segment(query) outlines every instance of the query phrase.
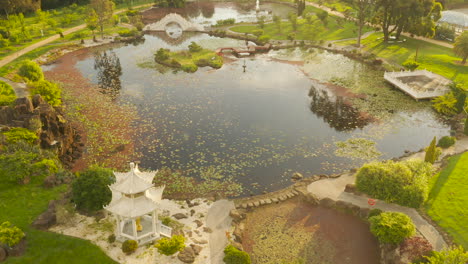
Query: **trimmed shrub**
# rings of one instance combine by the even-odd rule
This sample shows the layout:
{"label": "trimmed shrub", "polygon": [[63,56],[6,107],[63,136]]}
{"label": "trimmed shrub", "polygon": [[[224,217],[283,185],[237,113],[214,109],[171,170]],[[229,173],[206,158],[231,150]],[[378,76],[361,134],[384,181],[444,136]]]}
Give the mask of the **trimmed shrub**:
{"label": "trimmed shrub", "polygon": [[372,218],[371,217],[380,215],[383,211],[379,209],[373,209],[369,211],[368,218]]}
{"label": "trimmed shrub", "polygon": [[111,234],[110,236],[109,234],[107,241],[108,239],[108,242],[112,244],[113,243],[116,241],[116,237],[115,234]]}
{"label": "trimmed shrub", "polygon": [[183,250],[185,247],[185,238],[181,235],[175,235],[170,238],[163,238],[161,239],[156,242],[155,247],[159,250],[157,251],[161,254],[168,255],[166,256],[172,255],[179,251]]}
{"label": "trimmed shrub", "polygon": [[370,230],[373,235],[382,243],[397,244],[401,243],[406,238],[413,236],[415,233],[415,226],[410,218],[406,215],[402,213],[398,212],[384,212],[379,215],[369,218],[370,226]]}
{"label": "trimmed shrub", "polygon": [[432,107],[439,113],[444,115],[451,116],[457,114],[457,107],[456,109],[457,99],[452,91],[446,94],[435,98],[430,101],[433,103]]}
{"label": "trimmed shrub", "polygon": [[235,18],[230,18],[229,19],[217,20],[216,23],[215,27],[216,26],[220,26],[231,25],[235,24]]}
{"label": "trimmed shrub", "polygon": [[360,168],[356,176],[356,186],[359,191],[367,194],[375,198],[396,203],[405,206],[417,208],[427,199],[429,190],[428,181],[433,172],[432,165],[421,160],[407,160],[409,161],[395,162],[391,161],[383,162],[375,162],[367,164]]}
{"label": "trimmed shrub", "polygon": [[202,51],[203,48],[195,42],[192,41],[190,45],[188,46],[189,50],[189,51],[193,53]]}
{"label": "trimmed shrub", "polygon": [[231,245],[228,245],[224,250],[225,255],[223,259],[223,261],[227,264],[250,264],[251,262],[250,256],[246,252],[242,251]]}
{"label": "trimmed shrub", "polygon": [[0,81],[0,106],[2,106],[11,105],[16,99],[16,95],[14,90],[11,85],[8,84],[2,81]]}
{"label": "trimmed shrub", "polygon": [[433,249],[432,245],[429,243],[427,239],[420,237],[414,236],[416,237],[411,237],[406,239],[401,243],[400,248],[400,253],[401,255],[406,257],[411,263],[423,261],[424,256],[429,256]]}
{"label": "trimmed shrub", "polygon": [[132,254],[131,253],[135,252],[138,247],[138,245],[137,241],[133,240],[126,240],[122,245],[122,251],[128,255]]}
{"label": "trimmed shrub", "polygon": [[30,60],[25,60],[21,65],[18,70],[18,74],[28,80],[28,81],[35,82],[42,80],[44,77],[42,70],[38,64]]}
{"label": "trimmed shrub", "polygon": [[287,39],[290,40],[294,40],[296,38],[296,34],[294,33],[290,33],[287,35]]}
{"label": "trimmed shrub", "polygon": [[45,80],[40,80],[31,84],[30,85],[32,94],[40,94],[44,99],[47,102],[52,106],[57,106],[61,105],[61,90],[58,84]]}
{"label": "trimmed shrub", "polygon": [[155,53],[155,57],[156,61],[163,61],[168,60],[170,56],[169,54],[170,50],[161,48]]}
{"label": "trimmed shrub", "polygon": [[134,30],[127,29],[122,30],[118,31],[119,36],[124,37],[132,37],[137,35],[138,34],[138,30],[132,29]]}
{"label": "trimmed shrub", "polygon": [[440,138],[437,145],[438,146],[442,148],[446,148],[450,147],[454,145],[456,141],[456,138],[451,136],[445,136],[441,138]]}
{"label": "trimmed shrub", "polygon": [[72,198],[78,209],[89,211],[96,211],[101,209],[111,201],[112,195],[111,191],[108,187],[108,185],[112,184],[115,180],[112,170],[96,166],[92,166],[92,167],[78,174],[78,176],[72,184]]}
{"label": "trimmed shrub", "polygon": [[403,66],[407,69],[412,71],[419,67],[420,65],[419,63],[413,60],[409,60],[405,61],[402,65]]}
{"label": "trimmed shrub", "polygon": [[198,70],[198,66],[194,64],[185,64],[183,65],[182,65],[181,69],[185,72],[192,73],[196,72]]}
{"label": "trimmed shrub", "polygon": [[13,226],[10,222],[6,221],[7,222],[3,222],[0,226],[0,244],[3,244],[9,246],[7,247],[12,247],[19,243],[21,240],[25,235],[18,227]]}
{"label": "trimmed shrub", "polygon": [[33,132],[25,128],[16,127],[9,130],[10,131],[3,132],[3,135],[5,135],[6,141],[9,143],[16,143],[19,141],[23,141],[33,145],[38,138],[38,136]]}
{"label": "trimmed shrub", "polygon": [[259,42],[263,45],[267,43],[268,43],[271,38],[269,35],[263,35],[259,37],[258,36],[258,40],[257,38],[258,42]]}
{"label": "trimmed shrub", "polygon": [[461,246],[455,247],[454,245],[454,247],[440,251],[441,252],[433,251],[431,256],[424,258],[426,259],[428,264],[459,264],[468,263],[468,252],[466,252]]}
{"label": "trimmed shrub", "polygon": [[258,30],[255,30],[251,33],[254,35],[258,38],[259,37],[264,34],[264,30],[260,29],[256,29]]}

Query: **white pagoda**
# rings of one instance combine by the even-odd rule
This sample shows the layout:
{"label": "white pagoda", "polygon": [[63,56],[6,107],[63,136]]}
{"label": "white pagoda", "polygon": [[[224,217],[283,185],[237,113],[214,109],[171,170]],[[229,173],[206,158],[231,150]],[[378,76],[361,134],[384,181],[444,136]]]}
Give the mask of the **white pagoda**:
{"label": "white pagoda", "polygon": [[122,242],[129,239],[137,241],[139,245],[145,244],[155,240],[162,236],[171,237],[172,228],[162,225],[158,218],[158,205],[161,200],[163,191],[165,186],[159,187],[155,187],[152,182],[157,172],[143,172],[139,171],[138,167],[133,161],[130,165],[130,171],[125,173],[115,172],[116,182],[109,186],[112,192],[112,199],[109,205],[104,208],[115,216],[117,224],[116,229],[116,239]]}

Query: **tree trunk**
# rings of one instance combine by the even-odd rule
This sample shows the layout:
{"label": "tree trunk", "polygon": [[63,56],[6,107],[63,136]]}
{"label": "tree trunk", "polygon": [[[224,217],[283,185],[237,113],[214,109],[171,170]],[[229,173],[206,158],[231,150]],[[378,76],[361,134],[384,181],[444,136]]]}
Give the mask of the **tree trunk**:
{"label": "tree trunk", "polygon": [[103,34],[103,25],[101,23],[100,27],[101,37],[101,39],[104,39]]}
{"label": "tree trunk", "polygon": [[361,46],[361,42],[362,32],[363,24],[360,24],[359,27],[358,31],[357,46],[359,49]]}
{"label": "tree trunk", "polygon": [[468,55],[465,55],[462,61],[462,65],[465,65],[466,61],[468,57]]}

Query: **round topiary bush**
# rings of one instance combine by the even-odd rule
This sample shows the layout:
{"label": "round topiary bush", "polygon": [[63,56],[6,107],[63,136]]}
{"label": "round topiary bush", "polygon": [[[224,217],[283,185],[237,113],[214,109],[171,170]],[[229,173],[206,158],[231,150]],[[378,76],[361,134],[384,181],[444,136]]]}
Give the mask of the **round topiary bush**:
{"label": "round topiary bush", "polygon": [[185,247],[185,239],[183,236],[179,235],[175,235],[170,238],[163,238],[157,241],[155,245],[155,247],[159,250],[157,251],[161,254],[168,255],[166,256],[172,255],[179,251],[183,250]]}
{"label": "round topiary bush", "polygon": [[25,60],[20,67],[18,71],[18,74],[23,77],[32,82],[36,82],[43,79],[44,77],[42,70],[38,64],[30,60]]}
{"label": "round topiary bush", "polygon": [[39,80],[39,81],[32,83],[29,84],[31,88],[31,92],[33,95],[36,94],[40,94],[44,99],[48,103],[52,106],[59,106],[61,103],[61,90],[58,84],[45,80]]}
{"label": "round topiary bush", "polygon": [[373,235],[376,236],[381,243],[398,244],[402,242],[406,238],[413,236],[415,233],[415,226],[410,218],[405,214],[398,212],[384,212],[379,215],[369,218],[370,226],[370,230]]}
{"label": "round topiary bush", "polygon": [[108,236],[108,242],[112,244],[113,243],[116,241],[116,237],[115,234],[112,234]]}
{"label": "round topiary bush", "polygon": [[454,137],[449,136],[445,136],[441,138],[440,138],[437,145],[438,146],[442,148],[447,148],[454,145],[456,141],[456,138]]}
{"label": "round topiary bush", "polygon": [[135,252],[138,247],[138,243],[134,240],[126,240],[122,245],[122,251],[128,255],[134,252]]}
{"label": "round topiary bush", "polygon": [[222,260],[227,264],[250,264],[251,262],[250,256],[246,252],[242,251],[231,245],[228,245],[224,250],[225,256]]}

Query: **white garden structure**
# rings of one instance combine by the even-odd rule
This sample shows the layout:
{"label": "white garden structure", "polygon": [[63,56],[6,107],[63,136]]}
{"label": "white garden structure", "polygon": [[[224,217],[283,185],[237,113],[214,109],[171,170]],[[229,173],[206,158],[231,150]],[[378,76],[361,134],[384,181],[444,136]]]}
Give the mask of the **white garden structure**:
{"label": "white garden structure", "polygon": [[109,205],[104,208],[114,215],[116,222],[116,239],[122,242],[129,239],[137,241],[139,246],[155,240],[162,236],[171,237],[172,228],[162,225],[158,218],[158,205],[161,200],[164,187],[154,187],[152,181],[157,172],[141,172],[133,162],[130,165],[130,171],[122,173],[120,172],[113,172],[116,178],[116,182],[109,186],[112,192],[112,199]]}

